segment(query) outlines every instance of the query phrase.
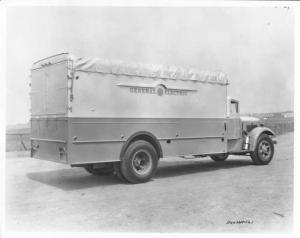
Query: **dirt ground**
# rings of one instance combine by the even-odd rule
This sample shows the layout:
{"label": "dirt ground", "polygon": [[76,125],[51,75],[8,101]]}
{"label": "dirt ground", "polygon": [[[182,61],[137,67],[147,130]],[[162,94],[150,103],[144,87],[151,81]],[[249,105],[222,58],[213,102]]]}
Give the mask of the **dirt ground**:
{"label": "dirt ground", "polygon": [[155,177],[149,183],[133,185],[119,182],[114,176],[104,177],[95,177],[90,175],[81,168],[72,168],[68,166],[29,158],[21,153],[7,153],[6,168],[6,231],[65,231],[164,232],[286,232],[292,230],[293,202],[293,132],[278,137],[278,143],[273,161],[268,166],[254,166],[248,156],[230,156],[227,161],[217,163],[208,158],[201,158],[193,160],[187,160],[176,158],[170,158],[161,160]]}

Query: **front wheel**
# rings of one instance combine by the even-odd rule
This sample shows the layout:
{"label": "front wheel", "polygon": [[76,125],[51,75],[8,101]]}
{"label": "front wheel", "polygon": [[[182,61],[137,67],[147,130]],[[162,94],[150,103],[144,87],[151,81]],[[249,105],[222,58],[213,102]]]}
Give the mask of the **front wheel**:
{"label": "front wheel", "polygon": [[127,181],[131,183],[142,183],[148,181],[154,174],[156,170],[158,163],[158,156],[156,151],[154,147],[148,141],[138,140],[129,145],[120,163],[120,169],[122,174]]}
{"label": "front wheel", "polygon": [[251,153],[251,157],[253,162],[257,165],[264,165],[268,164],[272,160],[274,153],[274,146],[273,142],[269,136],[265,134],[262,134],[259,138],[254,151],[252,152]]}
{"label": "front wheel", "polygon": [[209,156],[212,157],[210,158],[217,162],[221,162],[226,160],[228,157],[229,156],[228,153],[224,153],[222,154],[218,154]]}

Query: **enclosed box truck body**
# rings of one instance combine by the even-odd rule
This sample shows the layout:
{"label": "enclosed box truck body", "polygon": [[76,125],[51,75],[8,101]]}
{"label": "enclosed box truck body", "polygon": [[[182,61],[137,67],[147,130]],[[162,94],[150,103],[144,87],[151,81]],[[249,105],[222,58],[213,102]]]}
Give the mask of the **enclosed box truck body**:
{"label": "enclosed box truck body", "polygon": [[[252,118],[244,119],[238,115],[238,101],[228,98],[227,92],[228,80],[225,74],[221,72],[200,71],[170,67],[136,64],[104,60],[96,58],[80,58],[67,54],[59,54],[39,61],[33,64],[31,71],[31,133],[32,157],[83,167],[92,174],[106,174],[116,172],[119,177],[133,183],[146,181],[153,177],[159,158],[170,156],[193,157],[210,155],[215,161],[225,160],[229,154],[250,154],[255,163],[266,164],[272,159],[274,151],[274,133],[269,129],[260,125],[259,121]],[[259,144],[264,137],[263,142],[267,152],[259,157]]]}

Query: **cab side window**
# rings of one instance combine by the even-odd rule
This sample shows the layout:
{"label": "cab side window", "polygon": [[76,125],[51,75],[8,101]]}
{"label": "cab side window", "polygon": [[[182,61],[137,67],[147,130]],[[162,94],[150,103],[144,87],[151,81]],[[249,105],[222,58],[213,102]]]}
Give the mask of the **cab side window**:
{"label": "cab side window", "polygon": [[234,101],[231,101],[230,106],[230,114],[233,115],[238,114],[239,113],[238,102]]}

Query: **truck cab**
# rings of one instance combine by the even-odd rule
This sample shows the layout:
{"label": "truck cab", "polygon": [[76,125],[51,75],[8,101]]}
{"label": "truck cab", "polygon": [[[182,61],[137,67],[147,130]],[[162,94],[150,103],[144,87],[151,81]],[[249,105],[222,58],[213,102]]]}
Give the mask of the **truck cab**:
{"label": "truck cab", "polygon": [[[272,145],[277,143],[274,132],[268,128],[264,126],[260,119],[255,117],[247,116],[242,116],[239,111],[240,107],[238,100],[231,97],[227,97],[227,108],[228,128],[227,133],[228,143],[228,150],[227,157],[229,154],[244,155],[249,155],[254,156],[253,153],[258,145],[259,137],[267,137],[267,140],[270,139],[270,142],[264,143],[265,147],[267,145],[268,148],[262,147],[261,148],[265,155],[271,156],[267,153],[271,148],[268,147]],[[269,151],[271,152],[273,156],[273,152]]]}
{"label": "truck cab", "polygon": [[237,117],[241,122],[243,127],[239,128],[243,131],[249,132],[256,127],[261,126],[263,126],[260,119],[255,117],[247,116],[241,116],[239,112],[239,101],[236,99],[229,97],[228,96],[227,103],[227,109],[228,107],[227,113],[228,111],[227,117],[232,119],[236,119]]}

